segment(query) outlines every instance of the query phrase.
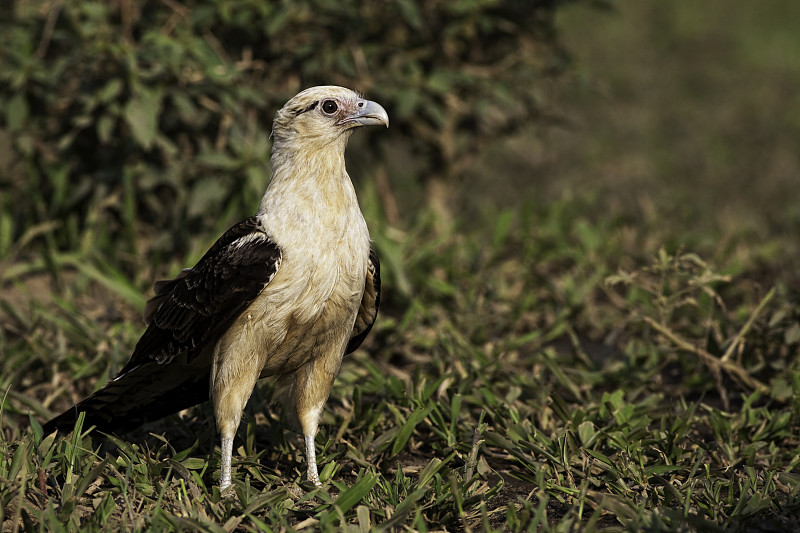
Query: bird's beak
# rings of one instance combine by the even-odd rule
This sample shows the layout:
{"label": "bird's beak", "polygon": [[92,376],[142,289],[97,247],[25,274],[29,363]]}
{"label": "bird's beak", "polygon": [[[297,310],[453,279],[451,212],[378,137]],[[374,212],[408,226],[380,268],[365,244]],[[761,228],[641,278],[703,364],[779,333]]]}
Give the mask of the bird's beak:
{"label": "bird's beak", "polygon": [[356,110],[345,118],[346,122],[354,123],[357,125],[385,125],[388,129],[389,123],[389,118],[385,109],[379,104],[373,101],[365,100],[359,100],[357,106]]}

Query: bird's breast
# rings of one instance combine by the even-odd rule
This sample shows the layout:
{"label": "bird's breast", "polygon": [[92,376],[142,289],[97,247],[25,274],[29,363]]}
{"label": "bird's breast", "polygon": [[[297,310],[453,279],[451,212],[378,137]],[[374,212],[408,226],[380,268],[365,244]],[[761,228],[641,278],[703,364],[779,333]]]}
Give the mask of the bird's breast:
{"label": "bird's breast", "polygon": [[348,221],[348,225],[336,224],[331,228],[305,232],[301,237],[292,237],[291,243],[275,239],[282,251],[281,265],[274,278],[244,313],[240,322],[243,328],[226,341],[231,343],[230,351],[236,350],[262,367],[261,377],[292,372],[311,359],[322,357],[341,358],[352,331],[363,293],[369,258],[369,236],[359,211],[357,220]]}

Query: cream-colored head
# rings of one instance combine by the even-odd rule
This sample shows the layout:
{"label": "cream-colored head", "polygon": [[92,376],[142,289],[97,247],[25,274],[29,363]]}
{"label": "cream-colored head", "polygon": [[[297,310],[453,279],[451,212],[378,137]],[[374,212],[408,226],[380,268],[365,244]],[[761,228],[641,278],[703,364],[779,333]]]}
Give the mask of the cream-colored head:
{"label": "cream-colored head", "polygon": [[[271,162],[272,176],[258,211],[260,214],[268,212],[274,214],[287,210],[297,211],[303,203],[320,197],[335,198],[343,205],[348,202],[358,208],[353,188],[346,171],[344,152],[350,135],[356,127],[368,125],[384,125],[388,127],[389,119],[383,107],[376,103],[365,99],[352,90],[336,86],[319,86],[304,90],[287,102],[277,113],[273,125],[273,141]],[[349,195],[347,201],[337,196],[344,191]],[[304,209],[314,210],[314,206],[305,206]]]}
{"label": "cream-colored head", "polygon": [[384,125],[388,127],[389,121],[387,114],[383,107],[362,97],[357,93],[347,88],[335,86],[319,86],[307,89],[299,93],[285,104],[278,112],[273,123],[273,155],[284,149],[316,151],[325,148],[338,148],[343,150],[351,132],[358,126],[371,125]]}

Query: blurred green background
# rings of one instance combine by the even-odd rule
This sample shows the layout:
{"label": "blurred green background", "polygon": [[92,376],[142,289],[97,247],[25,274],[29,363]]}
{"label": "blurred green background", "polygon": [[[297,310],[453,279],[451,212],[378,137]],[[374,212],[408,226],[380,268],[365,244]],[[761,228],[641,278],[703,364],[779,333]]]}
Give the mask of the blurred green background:
{"label": "blurred green background", "polygon": [[268,180],[269,131],[273,112],[296,91],[313,84],[334,83],[360,89],[389,108],[393,126],[387,134],[356,137],[349,166],[369,210],[393,227],[407,229],[431,214],[466,231],[505,208],[541,206],[568,196],[588,199],[598,215],[629,217],[672,229],[672,247],[703,245],[709,253],[727,253],[743,238],[765,242],[762,252],[788,275],[797,270],[795,239],[781,239],[780,250],[768,250],[774,239],[793,234],[800,220],[800,208],[794,200],[798,185],[798,42],[793,25],[800,8],[787,0],[734,6],[718,0],[698,6],[691,2],[464,2],[292,3],[248,2],[17,2],[6,14],[0,81],[0,193],[0,255],[9,262],[43,252],[52,274],[60,252],[104,247],[125,276],[134,277],[173,258],[206,247],[209,238],[252,211]]}
{"label": "blurred green background", "polygon": [[[779,238],[782,248],[769,257],[779,262],[797,255],[795,234],[800,226],[800,129],[800,98],[797,89],[800,78],[800,39],[793,25],[800,13],[797,3],[777,0],[757,4],[724,2],[617,2],[612,12],[599,12],[578,4],[560,12],[557,22],[566,47],[573,55],[575,69],[559,87],[556,110],[563,120],[558,126],[535,128],[542,136],[523,135],[487,156],[487,164],[475,172],[475,184],[486,182],[487,173],[510,164],[509,171],[494,173],[510,179],[495,181],[481,192],[490,193],[500,184],[509,183],[501,198],[512,206],[520,191],[547,202],[565,195],[595,197],[609,215],[616,213],[652,220],[679,233],[686,246],[702,243],[705,252],[723,252],[742,238],[770,243]],[[789,260],[783,273],[794,278],[798,264]]]}
{"label": "blurred green background", "polygon": [[[362,140],[369,148],[354,147],[351,169],[379,189],[387,216],[394,225],[414,224],[420,196],[447,221],[454,216],[461,178],[485,146],[522,129],[546,109],[542,87],[567,69],[568,59],[560,47],[554,21],[557,9],[568,2],[413,2],[404,0],[369,3],[320,1],[290,2],[239,1],[121,2],[16,2],[3,31],[2,111],[6,152],[2,158],[4,230],[0,250],[8,251],[32,226],[40,225],[47,252],[80,247],[88,226],[109,250],[160,259],[193,249],[187,242],[200,231],[218,231],[252,210],[268,181],[269,135],[273,113],[291,96],[310,85],[343,84],[365,92],[391,110],[392,128],[388,135]],[[408,189],[412,183],[422,187],[396,201],[394,189]]]}
{"label": "blurred green background", "polygon": [[[614,15],[604,16],[581,9],[569,9],[560,20],[565,41],[578,60],[575,82],[565,94],[564,104],[573,122],[568,130],[555,132],[545,150],[549,190],[590,191],[603,197],[610,210],[621,204],[635,205],[664,224],[683,228],[688,234],[709,231],[724,242],[741,231],[761,239],[783,236],[790,247],[800,222],[798,146],[800,139],[800,98],[796,89],[800,76],[800,40],[792,25],[800,14],[798,3],[775,0],[757,4],[721,2],[620,2]],[[797,254],[794,249],[783,251],[787,255]]]}

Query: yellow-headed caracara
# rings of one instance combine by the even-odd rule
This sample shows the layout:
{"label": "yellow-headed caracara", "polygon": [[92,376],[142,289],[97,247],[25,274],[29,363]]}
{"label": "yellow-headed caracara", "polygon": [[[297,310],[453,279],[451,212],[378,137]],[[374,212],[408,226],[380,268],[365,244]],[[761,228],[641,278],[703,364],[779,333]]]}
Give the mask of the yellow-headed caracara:
{"label": "yellow-headed caracara", "polygon": [[368,334],[377,315],[380,293],[379,264],[345,164],[345,147],[356,126],[388,124],[388,113],[379,105],[346,88],[323,85],[300,92],[277,113],[273,127],[272,178],[255,215],[229,229],[191,269],[184,270],[173,280],[158,282],[144,313],[148,326],[123,370],[103,388],[43,426],[46,432],[72,429],[79,412],[85,412],[85,423],[106,431],[127,430],[212,398],[221,442],[220,489],[230,487],[232,445],[244,408],[259,378],[274,375],[287,390],[287,404],[293,407],[305,439],[308,480],[319,485],[314,442],[321,413],[345,354],[354,351]]}

